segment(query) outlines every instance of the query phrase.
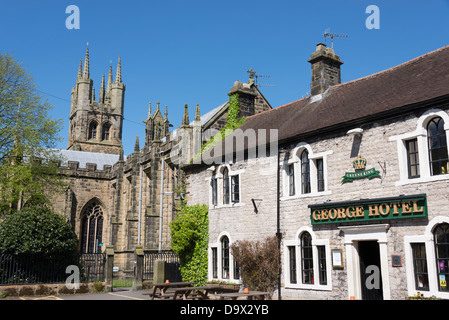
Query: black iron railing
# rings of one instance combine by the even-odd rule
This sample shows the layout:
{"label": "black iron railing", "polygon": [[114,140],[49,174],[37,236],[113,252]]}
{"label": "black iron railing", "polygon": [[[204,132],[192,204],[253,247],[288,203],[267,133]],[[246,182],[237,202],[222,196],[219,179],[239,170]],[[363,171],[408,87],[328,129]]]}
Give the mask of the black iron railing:
{"label": "black iron railing", "polygon": [[166,262],[165,266],[167,278],[168,277],[173,280],[181,281],[181,275],[179,270],[180,262],[178,257],[173,251],[169,250],[165,250],[160,252],[158,251],[144,251],[144,267],[143,276],[144,280],[152,280],[154,276],[154,262],[157,260],[162,260]]}
{"label": "black iron railing", "polygon": [[[104,253],[88,254],[26,254],[19,255],[0,253],[0,285],[57,283],[66,282],[67,279],[75,270],[79,271],[79,278],[80,282],[89,282],[104,281],[104,267],[106,257]],[[67,269],[70,265],[72,268]]]}

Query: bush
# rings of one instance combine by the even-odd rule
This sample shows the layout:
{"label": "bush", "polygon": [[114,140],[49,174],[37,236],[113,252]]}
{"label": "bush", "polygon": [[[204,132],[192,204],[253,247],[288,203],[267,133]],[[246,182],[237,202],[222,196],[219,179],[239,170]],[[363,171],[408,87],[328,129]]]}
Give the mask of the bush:
{"label": "bush", "polygon": [[77,237],[63,216],[55,213],[45,206],[36,206],[34,207],[27,207],[8,216],[5,219],[0,225],[0,252],[15,254],[55,253],[59,254],[76,252],[77,246]]}
{"label": "bush", "polygon": [[207,280],[207,258],[208,236],[208,209],[207,205],[196,205],[192,206],[184,206],[179,215],[170,223],[172,242],[172,250],[176,253],[180,260],[180,270],[183,280],[195,282],[200,285],[204,285]]}
{"label": "bush", "polygon": [[273,291],[278,283],[280,266],[279,255],[278,240],[276,236],[268,237],[262,241],[236,241],[230,246],[233,257],[241,269],[241,277],[243,282],[250,290]]}

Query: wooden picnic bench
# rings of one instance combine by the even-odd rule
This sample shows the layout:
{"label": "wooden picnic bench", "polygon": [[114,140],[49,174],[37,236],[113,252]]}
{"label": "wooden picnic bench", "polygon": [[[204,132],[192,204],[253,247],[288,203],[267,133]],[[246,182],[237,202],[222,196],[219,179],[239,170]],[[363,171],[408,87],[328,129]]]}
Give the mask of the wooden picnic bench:
{"label": "wooden picnic bench", "polygon": [[223,293],[217,294],[220,300],[229,299],[236,300],[241,297],[246,297],[247,300],[251,300],[256,297],[263,300],[265,299],[269,299],[271,294],[270,292],[255,291],[251,291],[248,293],[239,292],[227,293]]}
{"label": "wooden picnic bench", "polygon": [[186,288],[184,287],[189,287],[195,284],[194,282],[172,282],[168,283],[159,283],[153,284],[153,290],[150,292],[142,293],[145,295],[149,295],[152,301],[156,297],[161,299],[170,298],[174,296],[174,289],[181,287]]}
{"label": "wooden picnic bench", "polygon": [[208,297],[209,292],[214,291],[214,292],[221,289],[221,287],[219,286],[199,286],[197,287],[196,287],[173,288],[173,300],[176,300],[178,296],[182,296],[182,300],[186,300],[190,298],[195,299],[209,299],[209,295]]}

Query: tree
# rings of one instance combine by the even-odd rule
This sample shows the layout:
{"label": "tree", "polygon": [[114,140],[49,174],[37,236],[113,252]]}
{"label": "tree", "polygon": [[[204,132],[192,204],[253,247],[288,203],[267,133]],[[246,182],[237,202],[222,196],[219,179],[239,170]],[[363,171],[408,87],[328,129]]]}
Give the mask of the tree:
{"label": "tree", "polygon": [[208,205],[195,205],[193,206],[184,206],[176,218],[170,223],[172,242],[172,249],[178,256],[180,260],[180,269],[183,280],[195,282],[201,285],[207,283],[207,258],[208,236]]}
{"label": "tree", "polygon": [[63,216],[53,212],[52,210],[45,206],[31,206],[23,209],[11,215],[8,215],[0,225],[0,252],[15,254],[62,254],[75,253],[78,241],[75,234]]}
{"label": "tree", "polygon": [[48,113],[53,108],[39,93],[30,74],[22,67],[22,63],[16,62],[12,56],[0,53],[0,205],[3,212],[5,208],[20,209],[26,200],[36,196],[47,199],[54,189],[61,186],[56,164],[60,159],[56,152],[51,150],[60,139],[58,135],[61,127],[61,120],[52,120]]}
{"label": "tree", "polygon": [[269,291],[273,291],[278,282],[280,265],[279,258],[278,238],[275,236],[265,238],[263,241],[237,241],[230,246],[233,257],[237,264],[241,269],[241,275],[243,283],[251,290]]}

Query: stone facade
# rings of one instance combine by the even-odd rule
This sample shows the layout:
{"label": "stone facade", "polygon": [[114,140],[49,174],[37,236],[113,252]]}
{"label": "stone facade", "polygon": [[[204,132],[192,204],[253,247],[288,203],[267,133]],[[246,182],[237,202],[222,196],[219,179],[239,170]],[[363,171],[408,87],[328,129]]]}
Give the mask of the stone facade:
{"label": "stone facade", "polygon": [[[235,162],[217,162],[213,164],[186,168],[187,176],[188,204],[205,203],[209,205],[209,279],[236,282],[241,281],[235,275],[232,254],[226,262],[222,256],[224,238],[231,244],[238,240],[261,240],[268,236],[280,235],[282,274],[280,282],[282,299],[404,299],[420,291],[429,297],[433,295],[443,298],[449,298],[444,278],[446,267],[436,254],[434,233],[437,227],[449,223],[447,209],[449,205],[448,188],[449,177],[444,168],[436,174],[429,160],[429,122],[441,118],[445,125],[443,135],[447,140],[449,119],[448,92],[443,86],[441,93],[413,105],[397,104],[398,112],[393,109],[322,128],[313,133],[305,132],[299,135],[285,134],[283,124],[291,120],[288,108],[309,108],[310,112],[333,112],[325,109],[330,100],[343,99],[350,101],[354,84],[369,81],[387,81],[392,76],[396,83],[409,82],[418,74],[413,69],[410,76],[403,79],[396,77],[420,63],[426,69],[439,65],[438,73],[426,75],[431,79],[449,74],[449,65],[436,64],[434,60],[444,60],[449,49],[446,47],[390,70],[358,80],[346,86],[349,90],[338,96],[335,90],[345,91],[345,84],[318,91],[316,95],[273,110],[263,115],[265,123],[258,114],[243,124],[242,130],[279,127],[279,151],[266,156],[260,155]],[[367,221],[353,221],[335,218],[337,211],[333,211],[333,223],[315,225],[313,216],[314,208],[349,207],[355,203],[372,202],[386,203],[393,208],[391,201],[400,201],[407,211],[412,203],[400,199],[425,194],[427,216],[407,216],[403,219],[387,219]],[[379,173],[376,177],[355,179],[351,182],[342,182],[346,172],[363,172],[354,169],[353,163],[360,156],[366,160],[366,170],[373,168]],[[410,157],[408,143],[415,140],[418,151],[420,177],[409,177]],[[415,244],[422,245],[426,252],[424,259],[426,267],[425,276],[418,275],[416,267]],[[237,201],[226,204],[225,183],[234,184],[238,181],[239,194]],[[361,264],[366,262],[365,254],[378,257],[375,271],[362,270]],[[372,279],[377,296],[372,296],[368,283]],[[337,267],[338,257],[334,252],[342,252],[342,265]],[[377,93],[370,93],[373,98],[384,93],[376,86]],[[409,95],[417,97],[421,91],[408,91]],[[323,123],[328,121],[325,113],[319,113]],[[310,244],[303,240],[305,234],[311,237]],[[425,205],[413,207],[418,213]],[[341,103],[341,113],[348,103]],[[359,91],[354,97],[366,94]],[[230,182],[222,182],[229,175]],[[373,279],[382,281],[377,286]],[[374,275],[367,280],[364,275]],[[367,244],[374,246],[366,250]],[[430,87],[433,81],[426,82]]]}
{"label": "stone facade", "polygon": [[[54,202],[54,209],[67,217],[80,240],[80,251],[85,252],[104,251],[107,245],[114,247],[114,265],[119,268],[118,277],[132,277],[134,270],[134,252],[137,245],[142,246],[144,250],[169,250],[171,246],[170,230],[169,225],[173,219],[184,195],[183,191],[184,177],[180,168],[182,155],[192,156],[201,146],[202,132],[210,128],[220,130],[226,122],[228,102],[203,116],[197,105],[194,122],[189,122],[188,108],[186,104],[181,127],[170,132],[167,106],[163,115],[158,101],[154,112],[150,103],[145,123],[145,134],[144,147],[140,146],[138,136],[135,142],[134,152],[126,157],[123,153],[122,140],[122,126],[125,108],[124,96],[125,85],[122,81],[121,60],[119,59],[114,82],[112,68],[109,69],[107,85],[103,76],[98,97],[96,99],[94,87],[89,71],[89,52],[87,49],[84,61],[80,63],[75,86],[72,90],[72,101],[70,114],[69,141],[67,150],[61,150],[62,157],[68,160],[59,167],[68,187],[65,194],[57,196]],[[260,112],[272,108],[254,84],[243,84],[239,82],[239,86],[245,87],[253,97],[258,97],[257,105]],[[247,111],[246,116],[254,114],[254,103],[252,110]]]}

